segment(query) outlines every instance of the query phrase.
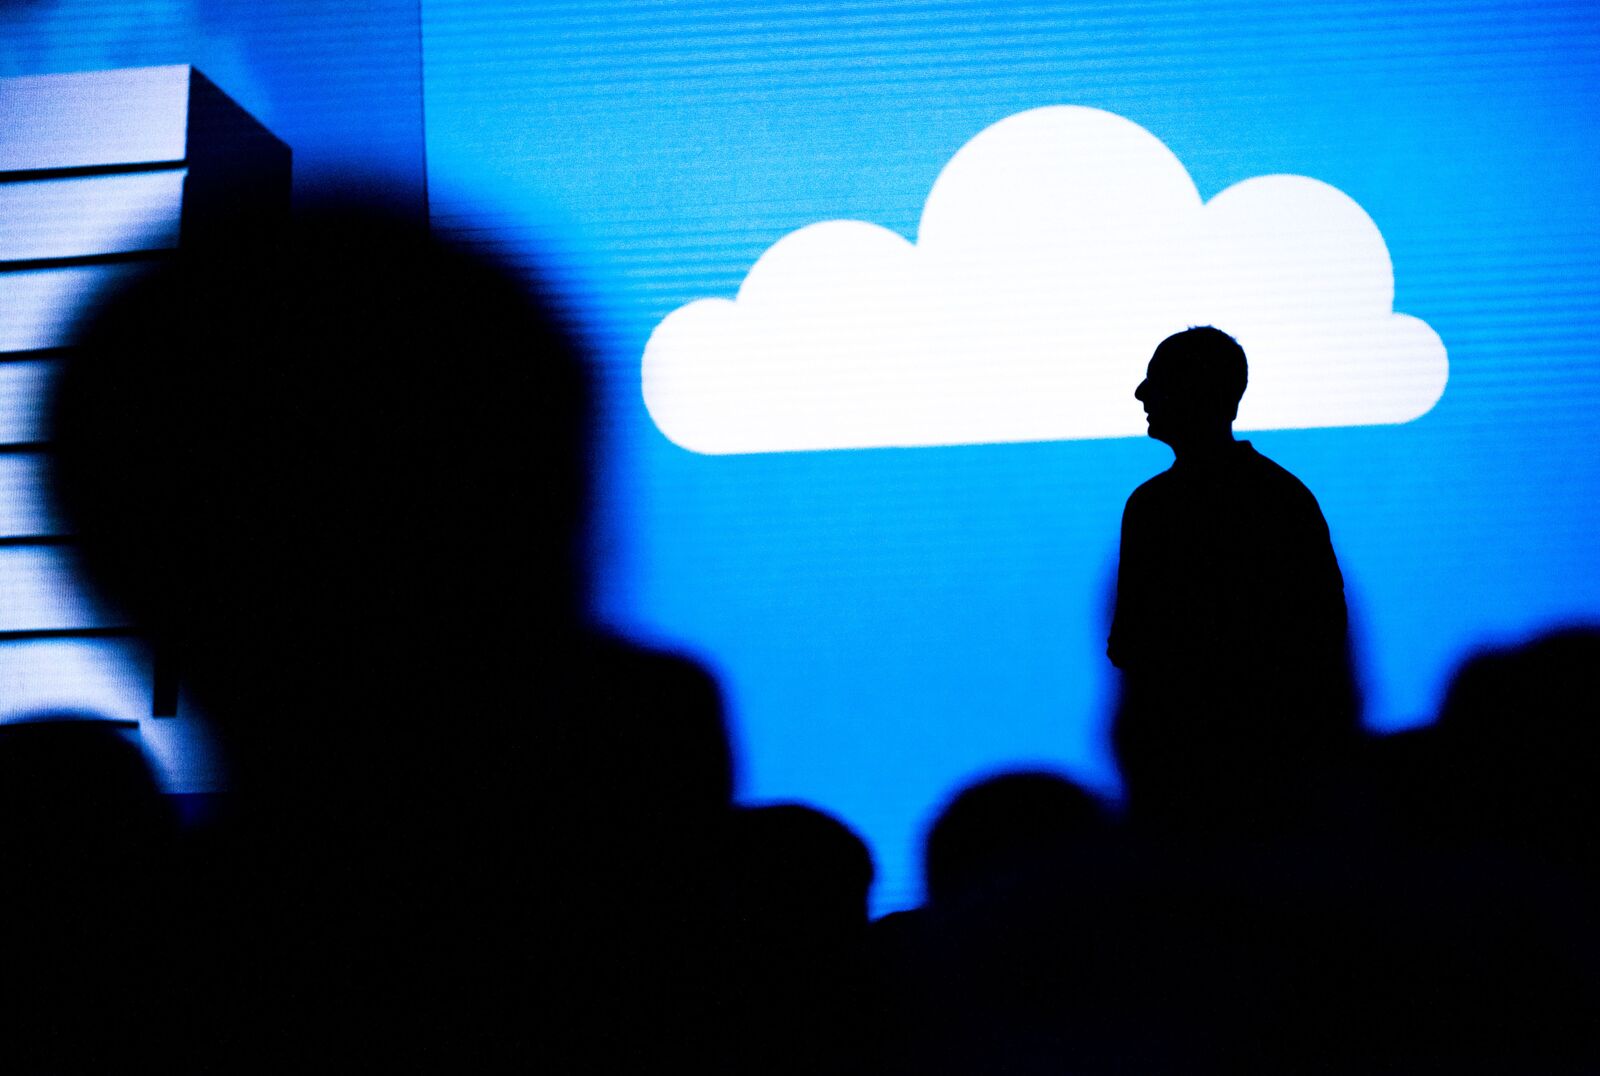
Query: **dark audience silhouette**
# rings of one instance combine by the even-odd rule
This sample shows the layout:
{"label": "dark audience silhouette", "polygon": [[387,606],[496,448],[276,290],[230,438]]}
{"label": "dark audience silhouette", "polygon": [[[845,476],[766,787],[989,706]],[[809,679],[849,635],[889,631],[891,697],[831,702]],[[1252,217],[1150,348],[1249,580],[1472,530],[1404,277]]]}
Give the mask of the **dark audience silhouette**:
{"label": "dark audience silhouette", "polygon": [[[553,311],[500,270],[380,211],[335,206],[305,213],[282,230],[178,254],[96,309],[58,383],[51,411],[55,490],[100,594],[178,661],[185,689],[215,729],[230,773],[226,819],[197,855],[207,899],[192,928],[197,1036],[186,1040],[199,1068],[449,1068],[547,1060],[588,1066],[682,1053],[701,1041],[711,1002],[678,920],[705,905],[715,839],[731,796],[731,764],[715,685],[693,664],[599,636],[584,625],[590,383],[576,340]],[[632,991],[629,1019],[601,1016]],[[648,1012],[671,1031],[672,1043],[643,1026]]]}
{"label": "dark audience silhouette", "polygon": [[1529,857],[1591,886],[1600,882],[1600,722],[1596,721],[1600,682],[1600,630],[1575,627],[1549,633],[1519,647],[1477,654],[1465,664],[1451,683],[1435,726],[1421,733],[1434,741],[1433,773],[1411,777],[1431,794],[1417,806],[1431,816],[1419,819],[1436,839],[1471,845],[1486,844],[1507,854]]}
{"label": "dark audience silhouette", "polygon": [[6,1031],[0,1053],[9,1072],[100,1072],[159,1062],[164,1053],[157,1031],[177,998],[170,959],[180,946],[183,901],[175,819],[142,752],[116,724],[79,713],[45,713],[0,726],[0,861],[6,873],[0,892],[0,988]]}
{"label": "dark audience silhouette", "polygon": [[1109,821],[1107,810],[1095,796],[1058,774],[1040,771],[1021,771],[1001,774],[978,782],[961,791],[942,811],[927,835],[923,853],[925,893],[930,904],[945,906],[1028,881],[1028,873],[1055,862],[1104,837]]}
{"label": "dark audience silhouette", "polygon": [[1592,909],[1600,888],[1600,733],[1592,717],[1600,630],[1572,627],[1464,664],[1434,726],[1380,739],[1360,733],[1340,572],[1317,501],[1297,480],[1230,433],[1247,374],[1242,350],[1216,328],[1192,329],[1160,344],[1137,394],[1177,461],[1129,498],[1109,655],[1123,673],[1113,738],[1127,793],[1120,807],[1047,770],[998,773],[952,795],[925,836],[923,906],[868,922],[871,853],[846,823],[807,805],[735,806],[736,769],[718,683],[700,664],[596,631],[587,615],[591,381],[580,343],[538,290],[380,210],[332,205],[228,245],[183,250],[95,306],[57,383],[50,411],[53,485],[94,587],[174,665],[225,754],[230,785],[217,811],[180,827],[142,755],[115,724],[65,713],[0,727],[0,969],[8,1071],[394,1071],[1046,1073],[1579,1073],[1599,1070],[1600,942]]}
{"label": "dark audience silhouette", "polygon": [[724,1022],[739,1051],[734,1066],[738,1071],[788,1073],[868,1071],[866,1050],[864,947],[873,864],[865,843],[842,822],[818,810],[796,803],[742,809],[735,817],[728,851],[734,916],[730,934],[731,980],[739,985]]}

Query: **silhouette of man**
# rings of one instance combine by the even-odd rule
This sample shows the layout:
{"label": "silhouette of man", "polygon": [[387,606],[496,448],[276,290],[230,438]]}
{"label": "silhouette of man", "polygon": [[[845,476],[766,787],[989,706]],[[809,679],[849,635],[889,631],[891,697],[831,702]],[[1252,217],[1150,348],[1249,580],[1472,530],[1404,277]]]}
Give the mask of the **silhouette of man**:
{"label": "silhouette of man", "polygon": [[1303,754],[1312,746],[1304,738],[1322,730],[1354,728],[1346,648],[1347,624],[1342,577],[1317,500],[1296,477],[1233,436],[1232,425],[1248,379],[1245,352],[1231,336],[1211,326],[1176,333],[1158,345],[1135,395],[1147,411],[1149,434],[1174,449],[1175,464],[1139,487],[1128,499],[1122,525],[1117,597],[1107,656],[1123,673],[1124,705],[1115,739],[1132,799],[1139,775],[1127,771],[1145,764],[1169,778],[1185,766],[1242,765],[1273,768],[1280,753]]}

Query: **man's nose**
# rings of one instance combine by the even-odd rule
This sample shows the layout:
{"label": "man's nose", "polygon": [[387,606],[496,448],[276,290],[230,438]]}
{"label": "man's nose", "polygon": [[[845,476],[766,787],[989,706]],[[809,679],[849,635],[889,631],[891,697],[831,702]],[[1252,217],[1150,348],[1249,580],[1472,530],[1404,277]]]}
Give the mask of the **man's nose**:
{"label": "man's nose", "polygon": [[1134,395],[1137,400],[1144,401],[1146,397],[1146,391],[1147,381],[1142,380],[1136,388]]}

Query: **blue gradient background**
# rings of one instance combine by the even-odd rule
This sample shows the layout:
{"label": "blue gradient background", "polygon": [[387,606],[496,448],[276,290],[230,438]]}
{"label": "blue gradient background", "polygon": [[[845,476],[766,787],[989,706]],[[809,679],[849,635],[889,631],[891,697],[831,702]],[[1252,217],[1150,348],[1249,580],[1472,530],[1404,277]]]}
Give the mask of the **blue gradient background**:
{"label": "blue gradient background", "polygon": [[1171,461],[1163,445],[1137,440],[702,458],[672,445],[652,425],[639,397],[638,358],[656,321],[697,296],[729,296],[765,247],[796,227],[835,216],[872,220],[910,236],[939,167],[974,133],[1015,111],[1058,102],[1108,108],[1145,126],[1175,150],[1207,197],[1242,178],[1276,172],[1310,174],[1354,196],[1384,231],[1396,269],[1396,308],[1430,322],[1451,353],[1451,382],[1435,410],[1408,426],[1258,434],[1252,441],[1305,480],[1321,499],[1345,571],[1371,725],[1388,730],[1425,719],[1464,649],[1600,610],[1596,547],[1600,458],[1593,445],[1600,378],[1592,323],[1600,279],[1599,24],[1594,5],[1337,4],[1307,12],[1282,5],[1167,3],[1064,5],[501,4],[428,0],[423,5],[427,146],[435,223],[562,263],[557,276],[609,300],[589,307],[607,370],[604,613],[613,623],[704,656],[723,679],[739,735],[746,797],[808,799],[842,815],[870,839],[880,866],[879,908],[916,899],[915,842],[943,797],[978,774],[1017,763],[1058,765],[1102,789],[1116,786],[1104,738],[1111,671],[1102,653],[1121,505],[1133,486]]}
{"label": "blue gradient background", "polygon": [[725,683],[748,800],[803,798],[841,815],[870,840],[880,868],[879,911],[917,900],[916,841],[944,797],[977,775],[1017,763],[1059,766],[1100,789],[1116,789],[1104,737],[1112,672],[1102,656],[1119,517],[1127,493],[1171,460],[1163,445],[1137,440],[702,458],[670,444],[652,425],[639,396],[639,358],[652,327],[691,298],[731,295],[756,256],[788,231],[825,218],[867,219],[911,236],[932,180],[957,147],[993,121],[1042,104],[1082,104],[1114,111],[1146,127],[1177,153],[1207,197],[1246,177],[1285,171],[1321,178],[1357,199],[1384,232],[1396,270],[1396,309],[1428,321],[1450,351],[1451,381],[1435,410],[1408,426],[1253,434],[1256,445],[1299,475],[1320,497],[1347,579],[1370,725],[1386,730],[1425,720],[1464,651],[1564,620],[1600,617],[1600,454],[1594,447],[1600,380],[1593,315],[1600,292],[1600,7],[1595,4],[1399,3],[1280,4],[1141,2],[1111,4],[470,2],[277,4],[59,0],[0,11],[0,74],[193,61],[295,146],[302,190],[350,162],[397,175],[400,196],[427,200],[435,227],[547,272],[591,331],[603,367],[600,611],[610,624],[703,657]]}

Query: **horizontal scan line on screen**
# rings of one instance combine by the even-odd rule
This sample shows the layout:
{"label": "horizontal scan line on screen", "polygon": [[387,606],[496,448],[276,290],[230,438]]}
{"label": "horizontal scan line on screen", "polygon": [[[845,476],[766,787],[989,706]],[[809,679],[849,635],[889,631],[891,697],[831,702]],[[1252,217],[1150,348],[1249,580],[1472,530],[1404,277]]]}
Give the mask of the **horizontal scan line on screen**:
{"label": "horizontal scan line on screen", "polygon": [[0,170],[0,183],[24,182],[171,171],[185,169],[188,163],[182,159],[119,164],[119,163]]}
{"label": "horizontal scan line on screen", "polygon": [[107,265],[118,265],[132,263],[148,263],[160,257],[166,251],[129,251],[116,253],[36,258],[32,259],[0,260],[0,274],[48,269],[60,269]]}

